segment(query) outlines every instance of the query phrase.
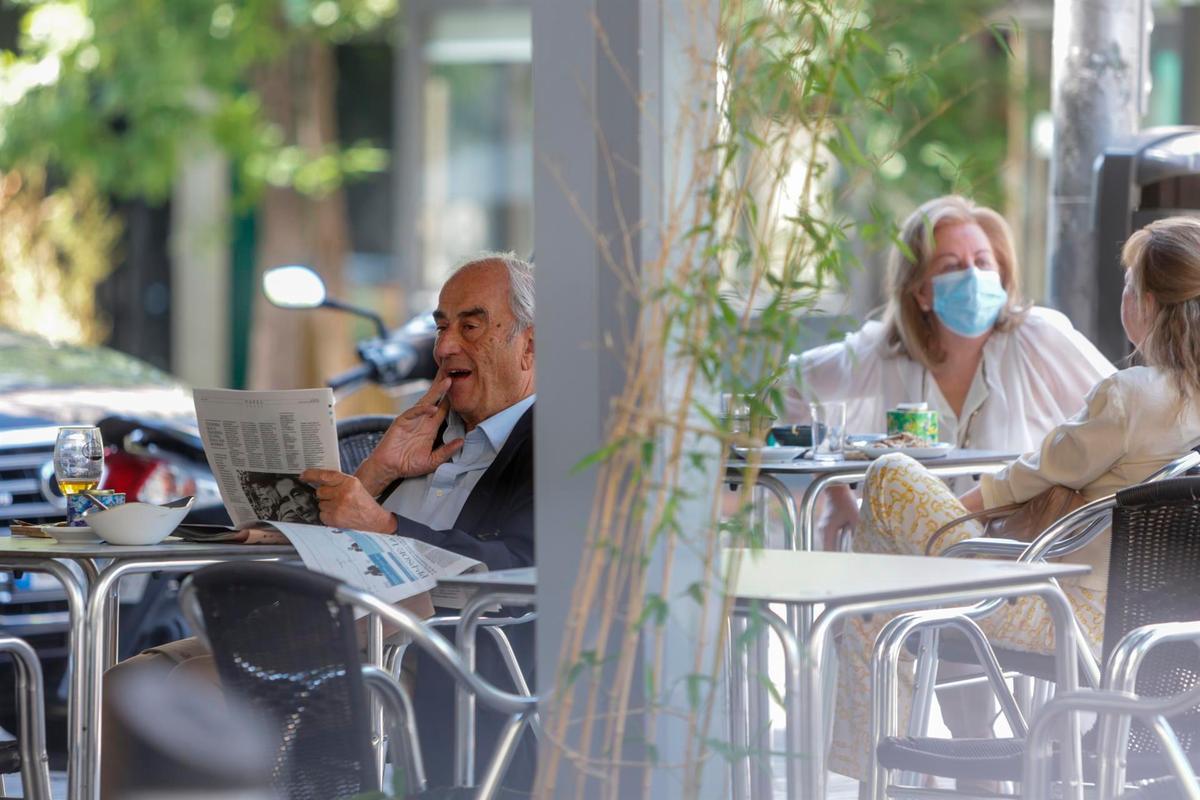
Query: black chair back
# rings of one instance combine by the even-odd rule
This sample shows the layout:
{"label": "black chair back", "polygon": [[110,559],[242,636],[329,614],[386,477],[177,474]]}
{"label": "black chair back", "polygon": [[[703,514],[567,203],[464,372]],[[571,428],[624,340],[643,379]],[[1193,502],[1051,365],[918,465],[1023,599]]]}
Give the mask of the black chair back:
{"label": "black chair back", "polygon": [[380,441],[395,417],[387,415],[361,415],[338,421],[337,428],[338,445],[342,472],[352,475]]}
{"label": "black chair back", "polygon": [[[1126,633],[1145,624],[1200,620],[1200,477],[1184,477],[1135,486],[1117,493],[1117,505],[1114,510],[1104,638],[1105,658]],[[1200,684],[1200,651],[1193,643],[1170,643],[1155,647],[1139,670],[1136,691],[1139,696],[1164,697],[1181,693]],[[1171,719],[1182,746],[1191,754],[1200,753],[1200,707]],[[1159,753],[1157,738],[1136,720],[1130,729],[1129,750],[1131,771],[1139,756]]]}
{"label": "black chair back", "polygon": [[351,608],[335,602],[336,580],[303,569],[274,564],[232,562],[199,569],[192,578],[222,685],[241,694],[254,708],[276,724],[281,736],[274,753],[272,773],[275,790],[289,800],[335,800],[378,790],[374,752],[369,741],[370,714]]}

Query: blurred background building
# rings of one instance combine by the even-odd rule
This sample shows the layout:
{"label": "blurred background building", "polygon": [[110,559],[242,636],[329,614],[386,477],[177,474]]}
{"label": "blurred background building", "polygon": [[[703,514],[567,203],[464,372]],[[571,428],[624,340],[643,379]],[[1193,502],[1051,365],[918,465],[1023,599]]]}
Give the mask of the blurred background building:
{"label": "blurred background building", "polygon": [[[144,50],[134,68],[113,63],[131,47],[109,28],[116,14],[153,16],[155,4],[57,2],[32,4],[0,0],[0,48],[25,56],[24,73],[0,67],[0,156],[9,174],[45,174],[45,198],[67,192],[87,211],[79,191],[94,190],[93,227],[95,265],[59,259],[58,268],[94,284],[95,309],[83,301],[61,313],[91,318],[70,330],[53,316],[22,314],[7,319],[52,334],[99,339],[200,385],[276,387],[311,385],[353,361],[352,341],[366,329],[318,312],[309,317],[267,308],[258,297],[258,272],[277,263],[300,260],[317,268],[340,297],[374,308],[392,324],[432,307],[437,289],[456,260],[479,249],[500,249],[530,256],[533,241],[532,52],[530,0],[287,0],[273,18],[255,19],[237,3],[157,4],[162,18],[131,21],[162,41]],[[930,91],[910,108],[890,108],[855,131],[868,157],[884,159],[881,184],[857,185],[852,168],[836,171],[847,215],[899,218],[922,199],[956,189],[1004,210],[1016,230],[1029,299],[1046,300],[1048,165],[1054,129],[1049,108],[1052,1],[874,0],[868,12],[888,19],[888,57],[919,61],[959,43],[930,68]],[[1184,44],[1200,37],[1200,4],[1156,1],[1149,65],[1154,79],[1146,125],[1200,123],[1200,57]],[[862,267],[826,293],[823,310],[860,318],[880,302],[882,253],[863,251]],[[35,256],[22,259],[0,249],[0,301],[18,302],[15,272],[46,269]],[[122,108],[120,93],[105,88],[141,77],[157,105]],[[214,107],[216,137],[199,136],[187,114]],[[225,72],[183,61],[192,52],[229,62]],[[88,112],[109,117],[99,133],[78,120]],[[387,408],[386,397],[359,399],[354,410]],[[115,241],[106,244],[105,218],[120,222]],[[266,120],[262,141],[248,141],[246,131]],[[9,202],[0,207],[0,226],[19,211]],[[30,118],[42,127],[33,133],[21,126]],[[71,182],[88,172],[88,185]]]}

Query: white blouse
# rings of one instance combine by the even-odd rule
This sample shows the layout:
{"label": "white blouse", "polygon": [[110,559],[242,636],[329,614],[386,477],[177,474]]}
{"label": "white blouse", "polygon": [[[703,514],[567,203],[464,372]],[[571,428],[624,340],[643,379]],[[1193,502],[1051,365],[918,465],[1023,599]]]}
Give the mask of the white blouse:
{"label": "white blouse", "polygon": [[[1086,407],[1054,429],[1034,448],[1000,472],[982,477],[981,486],[985,508],[1026,501],[1055,484],[1076,488],[1090,501],[1137,483],[1200,443],[1200,410],[1196,403],[1182,398],[1168,374],[1152,367],[1133,367],[1116,373],[1098,383],[1086,398]],[[1092,565],[1092,573],[1078,580],[1082,585],[1101,591],[1106,590],[1109,537],[1105,535],[1063,560]]]}
{"label": "white blouse", "polygon": [[1114,372],[1114,367],[1060,312],[1033,306],[1018,326],[1006,332],[994,332],[985,343],[981,362],[967,394],[960,417],[954,413],[926,368],[910,358],[889,354],[882,322],[870,321],[838,343],[818,347],[790,357],[792,384],[787,393],[787,423],[810,420],[809,399],[846,401],[848,433],[880,433],[886,431],[886,411],[903,402],[924,402],[939,413],[939,439],[963,447],[1019,453],[1034,449],[1048,431],[1081,408],[1087,391],[1100,379]]}

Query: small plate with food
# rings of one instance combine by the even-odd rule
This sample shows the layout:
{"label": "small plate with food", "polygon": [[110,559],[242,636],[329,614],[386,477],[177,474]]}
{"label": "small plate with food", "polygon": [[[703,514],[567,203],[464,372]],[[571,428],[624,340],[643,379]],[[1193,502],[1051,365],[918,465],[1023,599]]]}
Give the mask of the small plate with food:
{"label": "small plate with food", "polygon": [[749,461],[756,453],[761,463],[776,463],[793,461],[805,452],[807,448],[795,446],[775,446],[748,448],[736,446],[732,448],[735,455]]}
{"label": "small plate with food", "polygon": [[917,459],[943,457],[953,449],[953,444],[946,442],[939,442],[932,445],[928,444],[921,438],[908,433],[899,433],[879,438],[871,437],[852,438],[847,443],[848,448],[860,450],[869,458],[873,459],[888,453],[902,453]]}

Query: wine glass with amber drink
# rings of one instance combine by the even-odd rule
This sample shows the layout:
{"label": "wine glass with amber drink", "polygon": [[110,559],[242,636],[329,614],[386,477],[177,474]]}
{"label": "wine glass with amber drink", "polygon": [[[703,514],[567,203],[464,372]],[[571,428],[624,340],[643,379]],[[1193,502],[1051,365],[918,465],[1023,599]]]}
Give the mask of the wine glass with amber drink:
{"label": "wine glass with amber drink", "polygon": [[53,465],[57,483],[64,496],[96,489],[102,479],[104,458],[101,434],[97,427],[80,426],[76,427],[64,427],[59,429],[53,453]]}

